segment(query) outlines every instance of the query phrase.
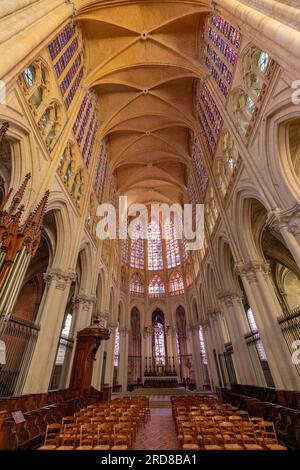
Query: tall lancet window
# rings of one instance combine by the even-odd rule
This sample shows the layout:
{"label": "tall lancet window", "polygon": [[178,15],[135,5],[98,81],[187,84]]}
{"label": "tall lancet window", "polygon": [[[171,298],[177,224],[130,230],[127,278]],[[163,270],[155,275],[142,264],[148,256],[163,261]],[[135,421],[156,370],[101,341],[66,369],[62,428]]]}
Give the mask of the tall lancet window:
{"label": "tall lancet window", "polygon": [[138,222],[134,225],[134,230],[131,237],[131,259],[130,261],[131,267],[135,268],[144,269],[144,248],[143,229],[142,225]]}
{"label": "tall lancet window", "polygon": [[163,270],[163,262],[162,245],[161,232],[160,227],[157,221],[153,219],[148,227],[148,235],[147,239],[148,247],[148,270]]}
{"label": "tall lancet window", "polygon": [[163,313],[160,309],[156,309],[153,313],[152,318],[153,333],[152,340],[153,351],[154,367],[163,367],[167,365],[167,351],[165,329],[165,325],[164,327],[165,322]]}
{"label": "tall lancet window", "polygon": [[165,350],[164,331],[163,324],[159,322],[158,321],[154,327],[154,332],[155,352],[155,360],[156,364],[163,363],[161,364],[165,365],[165,357],[166,355]]}
{"label": "tall lancet window", "polygon": [[117,367],[119,366],[119,362],[120,354],[119,356],[120,350],[120,341],[119,324],[116,329],[115,336],[114,356],[114,366]]}
{"label": "tall lancet window", "polygon": [[174,222],[170,220],[165,222],[164,227],[164,233],[166,240],[166,247],[167,267],[168,269],[177,266],[181,263],[180,251],[179,246],[179,242]]}
{"label": "tall lancet window", "polygon": [[202,362],[202,363],[206,365],[207,363],[207,356],[205,344],[204,337],[203,329],[202,325],[200,325],[199,332],[200,347],[200,351]]}

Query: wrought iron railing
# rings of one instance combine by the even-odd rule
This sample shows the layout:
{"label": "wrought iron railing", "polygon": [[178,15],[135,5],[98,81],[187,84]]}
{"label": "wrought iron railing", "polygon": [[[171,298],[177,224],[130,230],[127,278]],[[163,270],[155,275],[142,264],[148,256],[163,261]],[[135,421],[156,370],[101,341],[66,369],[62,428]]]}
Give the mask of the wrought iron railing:
{"label": "wrought iron railing", "polygon": [[[300,307],[294,309],[289,313],[284,315],[278,318],[278,322],[281,328],[282,333],[287,345],[290,352],[292,356],[295,351],[295,342],[300,340]],[[294,364],[297,371],[298,375],[300,375],[300,363],[298,364]]]}
{"label": "wrought iron railing", "polygon": [[6,364],[0,366],[0,396],[3,397],[20,394],[22,390],[34,348],[38,337],[39,327],[35,324],[19,318],[11,317],[5,327],[0,339],[5,342],[6,350]]}

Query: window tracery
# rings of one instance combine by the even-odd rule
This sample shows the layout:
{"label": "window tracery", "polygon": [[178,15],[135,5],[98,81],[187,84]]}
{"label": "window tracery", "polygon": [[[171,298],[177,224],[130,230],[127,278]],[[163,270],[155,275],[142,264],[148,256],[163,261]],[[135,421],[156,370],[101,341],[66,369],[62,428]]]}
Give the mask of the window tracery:
{"label": "window tracery", "polygon": [[244,56],[242,61],[243,69],[243,85],[236,88],[232,93],[232,102],[233,110],[236,122],[242,134],[246,136],[248,135],[252,124],[258,111],[263,97],[267,88],[275,62],[271,58],[268,53],[254,47],[250,47]]}
{"label": "window tracery", "polygon": [[40,132],[46,145],[50,152],[52,151],[59,136],[62,128],[62,112],[60,103],[53,97],[53,92],[50,85],[49,71],[41,60],[38,60],[26,67],[20,76],[19,82],[24,93],[26,99],[30,107]]}
{"label": "window tracery", "polygon": [[149,283],[148,292],[149,290],[149,296],[152,297],[160,297],[165,295],[165,285],[161,278],[158,274],[155,274],[152,278]]}
{"label": "window tracery", "polygon": [[179,271],[175,271],[171,273],[169,281],[169,293],[172,295],[176,295],[184,293],[184,284],[182,275]]}
{"label": "window tracery", "polygon": [[142,296],[144,293],[144,284],[141,277],[139,273],[135,272],[132,276],[131,278],[130,287],[130,293],[133,294],[137,296]]}

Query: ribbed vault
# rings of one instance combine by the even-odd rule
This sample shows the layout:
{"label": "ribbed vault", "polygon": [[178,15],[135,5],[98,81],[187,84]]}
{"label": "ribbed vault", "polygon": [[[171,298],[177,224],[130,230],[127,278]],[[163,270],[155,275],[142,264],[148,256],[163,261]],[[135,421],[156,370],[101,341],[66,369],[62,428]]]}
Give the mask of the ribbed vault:
{"label": "ribbed vault", "polygon": [[111,167],[116,177],[119,194],[126,194],[131,202],[184,202],[186,198],[186,171],[190,163],[189,140],[189,129],[197,131],[198,125],[194,118],[193,109],[193,83],[195,79],[204,76],[204,72],[199,60],[202,42],[202,30],[206,15],[210,8],[209,1],[106,1],[92,1],[84,0],[79,2],[78,19],[82,25],[86,54],[86,86],[98,93],[100,98],[99,119],[101,124],[100,137],[108,139],[108,151]]}

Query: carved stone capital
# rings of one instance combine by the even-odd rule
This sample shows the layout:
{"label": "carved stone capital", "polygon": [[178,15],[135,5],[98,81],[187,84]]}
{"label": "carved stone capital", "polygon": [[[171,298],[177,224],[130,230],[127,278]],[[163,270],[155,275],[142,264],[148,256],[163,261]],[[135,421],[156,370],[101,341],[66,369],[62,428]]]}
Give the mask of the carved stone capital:
{"label": "carved stone capital", "polygon": [[74,298],[73,303],[75,308],[81,306],[84,311],[88,311],[96,305],[96,297],[94,296],[79,295]]}
{"label": "carved stone capital", "polygon": [[275,229],[275,230],[280,232],[283,228],[287,228],[289,232],[295,236],[300,235],[300,204],[299,202],[290,208],[285,210],[277,208],[270,212],[268,218],[267,223],[270,227]]}
{"label": "carved stone capital", "polygon": [[221,317],[223,315],[221,311],[218,309],[212,309],[214,308],[207,310],[207,314],[210,319],[214,321],[217,321],[219,317]]}
{"label": "carved stone capital", "polygon": [[71,271],[65,272],[61,270],[57,269],[58,270],[51,270],[47,271],[44,275],[44,281],[49,288],[52,283],[55,283],[55,289],[63,291],[73,282],[75,281],[76,277],[76,273]]}
{"label": "carved stone capital", "polygon": [[226,307],[233,307],[234,302],[241,302],[242,300],[238,293],[231,291],[220,291],[218,294],[218,299],[226,305]]}
{"label": "carved stone capital", "polygon": [[268,277],[270,270],[270,264],[259,260],[252,260],[244,264],[242,264],[236,265],[235,270],[239,275],[244,276],[245,276],[250,283],[254,283],[257,282],[257,273],[262,273],[266,279]]}

